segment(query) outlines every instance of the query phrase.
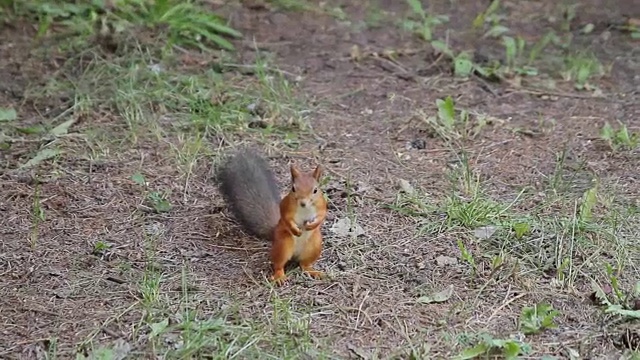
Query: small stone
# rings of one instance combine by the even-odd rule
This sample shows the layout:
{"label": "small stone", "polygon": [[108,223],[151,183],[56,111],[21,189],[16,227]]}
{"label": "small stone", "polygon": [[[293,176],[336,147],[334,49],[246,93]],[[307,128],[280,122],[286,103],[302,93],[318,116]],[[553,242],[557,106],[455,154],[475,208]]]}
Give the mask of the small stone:
{"label": "small stone", "polygon": [[443,266],[452,265],[456,265],[458,262],[457,258],[446,256],[441,255],[436,258],[436,264],[441,267]]}
{"label": "small stone", "polygon": [[410,195],[412,195],[415,191],[412,185],[407,180],[403,179],[399,179],[398,182],[398,187],[401,191],[406,193]]}
{"label": "small stone", "polygon": [[412,148],[416,149],[421,150],[426,148],[426,141],[422,139],[416,139],[411,142],[411,144]]}

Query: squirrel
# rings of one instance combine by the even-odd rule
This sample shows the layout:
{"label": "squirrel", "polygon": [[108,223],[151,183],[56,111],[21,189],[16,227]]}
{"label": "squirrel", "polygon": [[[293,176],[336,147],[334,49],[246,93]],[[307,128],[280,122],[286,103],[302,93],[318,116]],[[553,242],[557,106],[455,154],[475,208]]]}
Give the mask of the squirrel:
{"label": "squirrel", "polygon": [[271,242],[270,257],[273,272],[270,280],[280,285],[287,280],[284,268],[289,261],[296,260],[304,272],[313,278],[324,278],[324,273],[314,269],[314,265],[321,255],[323,245],[320,228],[327,216],[327,203],[318,183],[323,172],[319,164],[311,172],[303,172],[294,163],[290,164],[291,185],[287,194],[281,198],[275,178],[265,159],[252,151],[246,149],[230,156],[218,169],[218,188],[224,200],[234,216],[246,232],[257,237]]}

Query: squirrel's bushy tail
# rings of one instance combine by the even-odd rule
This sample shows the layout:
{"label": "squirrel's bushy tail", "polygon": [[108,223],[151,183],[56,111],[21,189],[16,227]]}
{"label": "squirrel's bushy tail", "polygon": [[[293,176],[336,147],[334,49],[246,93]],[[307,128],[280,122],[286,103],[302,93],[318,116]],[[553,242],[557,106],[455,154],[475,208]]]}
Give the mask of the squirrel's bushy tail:
{"label": "squirrel's bushy tail", "polygon": [[231,212],[247,232],[262,239],[271,240],[273,231],[279,220],[280,216],[279,208],[280,196],[276,180],[265,159],[251,150],[243,149],[230,156],[217,169],[218,188]]}

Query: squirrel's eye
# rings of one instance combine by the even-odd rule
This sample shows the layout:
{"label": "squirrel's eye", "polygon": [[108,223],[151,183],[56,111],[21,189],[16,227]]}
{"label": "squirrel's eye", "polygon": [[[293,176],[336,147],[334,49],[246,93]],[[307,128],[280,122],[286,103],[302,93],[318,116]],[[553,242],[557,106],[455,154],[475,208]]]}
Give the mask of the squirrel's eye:
{"label": "squirrel's eye", "polygon": [[315,194],[318,192],[318,188],[314,188],[313,191],[314,195]]}

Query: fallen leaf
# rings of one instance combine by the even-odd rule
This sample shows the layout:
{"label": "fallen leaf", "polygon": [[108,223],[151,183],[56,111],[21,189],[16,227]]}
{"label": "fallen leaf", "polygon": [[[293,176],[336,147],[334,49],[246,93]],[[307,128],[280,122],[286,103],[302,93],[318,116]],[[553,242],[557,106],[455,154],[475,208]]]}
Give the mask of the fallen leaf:
{"label": "fallen leaf", "polygon": [[398,184],[400,190],[410,195],[414,193],[415,191],[411,184],[406,180],[402,179],[399,179]]}
{"label": "fallen leaf", "polygon": [[640,319],[640,311],[624,309],[621,305],[610,305],[605,309],[605,313],[609,314],[610,313],[616,314],[617,315],[621,315],[624,317],[629,318]]}
{"label": "fallen leaf", "polygon": [[498,227],[492,226],[486,226],[484,227],[478,228],[474,230],[474,235],[476,238],[484,240],[489,238],[496,232],[497,228]]}
{"label": "fallen leaf", "polygon": [[335,234],[342,236],[356,236],[363,235],[365,232],[363,228],[355,222],[353,224],[350,218],[342,218],[332,225],[330,229]]}
{"label": "fallen leaf", "polygon": [[461,360],[472,359],[476,358],[480,355],[484,354],[489,350],[489,346],[485,343],[481,343],[469,348],[464,350],[461,354],[456,357],[456,360]]}
{"label": "fallen leaf", "polygon": [[581,357],[578,351],[572,348],[567,347],[566,350],[568,354],[570,359],[572,360],[576,359],[576,360],[581,358]]}
{"label": "fallen leaf", "polygon": [[354,44],[351,48],[350,52],[350,56],[352,61],[358,62],[362,59],[362,55],[359,46]]}
{"label": "fallen leaf", "polygon": [[445,256],[441,255],[436,258],[436,264],[439,266],[455,265],[458,264],[458,259],[453,257]]}
{"label": "fallen leaf", "polygon": [[156,337],[162,333],[167,328],[169,323],[169,319],[165,317],[165,319],[159,322],[150,324],[151,330],[150,338],[152,338]]}
{"label": "fallen leaf", "polygon": [[55,136],[59,136],[67,134],[70,127],[72,125],[77,121],[77,118],[73,118],[71,119],[66,121],[60,124],[54,128],[50,131],[50,134]]}
{"label": "fallen leaf", "polygon": [[362,349],[352,344],[347,344],[347,349],[351,351],[354,355],[358,356],[363,359],[369,358],[368,357],[363,349]]}
{"label": "fallen leaf", "polygon": [[113,347],[115,354],[114,360],[122,360],[126,358],[127,356],[131,351],[131,345],[123,339],[118,339],[114,342]]}
{"label": "fallen leaf", "polygon": [[583,34],[587,34],[591,33],[594,29],[595,27],[593,23],[588,23],[581,30]]}
{"label": "fallen leaf", "polygon": [[56,149],[42,149],[31,159],[20,167],[21,169],[31,167],[37,165],[43,161],[54,157],[60,154],[60,150]]}
{"label": "fallen leaf", "polygon": [[131,351],[131,345],[123,339],[116,339],[111,346],[103,346],[91,351],[86,359],[97,360],[101,360],[105,359],[112,360],[122,360],[126,358]]}
{"label": "fallen leaf", "polygon": [[137,184],[143,186],[147,185],[146,184],[145,176],[138,172],[133,175],[132,174],[131,180]]}
{"label": "fallen leaf", "polygon": [[12,121],[17,119],[17,114],[15,109],[11,108],[4,108],[0,107],[0,122],[7,121]]}
{"label": "fallen leaf", "polygon": [[517,238],[520,238],[526,234],[530,233],[531,229],[530,225],[528,223],[520,222],[522,223],[517,223],[513,224],[513,229]]}
{"label": "fallen leaf", "polygon": [[632,27],[640,27],[640,18],[633,18],[629,17],[627,21],[627,24]]}
{"label": "fallen leaf", "polygon": [[444,302],[450,299],[453,294],[453,285],[449,285],[448,287],[441,291],[434,293],[430,295],[426,295],[418,298],[417,301],[424,304],[435,303],[439,303]]}

